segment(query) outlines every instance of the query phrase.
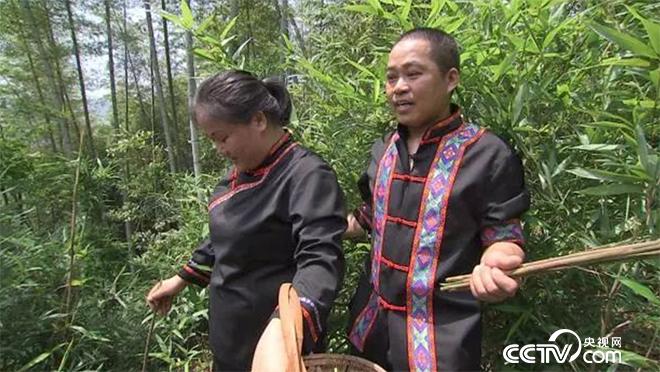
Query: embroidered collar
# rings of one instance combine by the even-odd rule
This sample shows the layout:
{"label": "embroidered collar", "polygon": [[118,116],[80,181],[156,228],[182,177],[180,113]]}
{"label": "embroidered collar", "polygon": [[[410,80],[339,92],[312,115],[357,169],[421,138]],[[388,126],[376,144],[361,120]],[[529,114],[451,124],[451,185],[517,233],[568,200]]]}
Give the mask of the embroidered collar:
{"label": "embroidered collar", "polygon": [[[422,138],[421,144],[429,142],[434,142],[438,140],[448,133],[458,128],[463,123],[463,119],[459,105],[451,104],[451,115],[448,117],[438,122],[426,130]],[[399,134],[402,139],[406,139],[408,136],[408,128],[400,124],[396,127]]]}
{"label": "embroidered collar", "polygon": [[281,154],[293,141],[291,137],[291,133],[285,129],[285,132],[271,148],[269,151],[267,156],[257,168],[244,172],[250,176],[257,176],[262,174],[274,161],[278,159]]}

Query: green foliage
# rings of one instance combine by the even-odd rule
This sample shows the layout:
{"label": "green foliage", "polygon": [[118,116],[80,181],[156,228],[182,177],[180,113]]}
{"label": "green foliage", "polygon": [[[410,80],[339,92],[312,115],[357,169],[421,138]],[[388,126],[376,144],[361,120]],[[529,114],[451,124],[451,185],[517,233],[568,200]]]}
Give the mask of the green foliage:
{"label": "green foliage", "polygon": [[[461,85],[455,96],[466,117],[507,139],[522,156],[534,205],[524,218],[529,259],[547,258],[609,243],[656,238],[660,235],[660,164],[659,158],[660,27],[656,2],[528,0],[425,1],[393,0],[338,1],[305,0],[290,7],[301,34],[282,35],[275,3],[255,0],[227,1],[205,13],[181,0],[178,15],[165,13],[163,17],[194,34],[201,77],[226,68],[245,68],[261,75],[294,74],[300,82],[290,84],[295,106],[291,129],[298,140],[324,157],[335,168],[350,208],[360,202],[355,183],[368,164],[370,144],[395,126],[386,106],[383,82],[389,48],[400,33],[415,26],[439,27],[455,35],[461,46]],[[196,199],[199,193],[206,195],[228,166],[202,141],[201,162],[205,173],[199,185],[189,173],[169,174],[160,129],[151,126],[151,106],[125,91],[123,100],[128,100],[128,128],[117,134],[104,126],[95,127],[96,142],[104,151],[100,159],[82,158],[79,200],[72,200],[75,163],[49,148],[48,134],[57,117],[69,115],[40,104],[30,77],[26,57],[3,47],[19,43],[16,26],[7,15],[17,11],[12,2],[3,1],[1,23],[7,26],[2,51],[0,118],[0,341],[0,370],[137,370],[141,367],[143,349],[152,319],[144,303],[144,294],[156,280],[170,276],[208,232],[204,203]],[[486,307],[483,368],[491,370],[507,369],[500,354],[506,343],[542,343],[557,328],[571,328],[583,337],[622,336],[625,365],[610,369],[658,369],[660,267],[656,259],[637,262],[574,270],[527,279],[517,297],[505,303]],[[207,292],[190,288],[180,296],[167,318],[156,318],[149,354],[149,370],[202,370],[212,360],[207,345]],[[331,316],[330,352],[347,353],[347,307],[370,244],[346,242],[347,273],[341,294]],[[63,314],[64,288],[68,271],[69,223],[72,202],[78,203],[73,280],[74,304],[72,314]],[[148,59],[139,56],[139,35],[128,35],[136,64],[148,65]],[[555,369],[584,370],[587,366],[578,364],[546,366]],[[126,220],[134,230],[129,243],[124,236]],[[534,370],[534,365],[519,365],[518,369]],[[186,130],[176,134],[184,144]]]}

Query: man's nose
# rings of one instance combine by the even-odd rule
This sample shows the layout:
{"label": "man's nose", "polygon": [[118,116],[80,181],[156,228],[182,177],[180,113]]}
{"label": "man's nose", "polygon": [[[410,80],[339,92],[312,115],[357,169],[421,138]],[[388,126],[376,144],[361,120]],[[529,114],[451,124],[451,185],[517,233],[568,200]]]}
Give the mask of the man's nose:
{"label": "man's nose", "polygon": [[219,155],[224,157],[228,157],[228,152],[227,154],[226,149],[222,148],[224,147],[216,143],[214,146],[216,151]]}
{"label": "man's nose", "polygon": [[399,93],[407,92],[410,88],[408,83],[404,77],[401,77],[397,79],[395,84],[393,88],[393,92],[396,94],[401,94]]}

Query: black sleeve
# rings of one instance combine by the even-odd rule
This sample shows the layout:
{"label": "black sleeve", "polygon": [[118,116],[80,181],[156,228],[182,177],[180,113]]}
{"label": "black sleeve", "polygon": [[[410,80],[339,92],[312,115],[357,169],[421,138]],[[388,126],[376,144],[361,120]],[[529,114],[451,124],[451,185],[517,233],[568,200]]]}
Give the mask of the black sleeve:
{"label": "black sleeve", "polygon": [[178,273],[180,277],[189,282],[201,286],[208,286],[209,281],[215,259],[210,240],[208,238],[203,241],[193,253],[189,261],[182,267]]}
{"label": "black sleeve", "polygon": [[[178,275],[185,280],[191,283],[204,287],[208,285],[215,261],[215,257],[212,245],[210,239],[206,237],[193,252],[192,256],[184,266],[179,270]],[[219,195],[227,191],[235,176],[233,169],[230,169],[216,186],[210,201],[211,202]]]}
{"label": "black sleeve", "polygon": [[296,245],[294,256],[297,268],[293,281],[294,288],[298,291],[302,308],[306,335],[310,336],[315,345],[325,332],[325,322],[340,288],[344,273],[344,260],[340,238],[346,229],[346,222],[343,196],[335,175],[329,166],[316,158],[310,157],[302,160],[292,182],[289,210],[292,226],[293,239]]}
{"label": "black sleeve", "polygon": [[372,225],[372,215],[373,217],[372,206],[373,202],[372,195],[372,191],[378,167],[378,164],[385,150],[385,139],[380,139],[372,145],[370,160],[368,168],[362,175],[358,181],[358,189],[361,196],[362,202],[358,207],[354,209],[353,214],[357,221],[364,230],[371,233]]}
{"label": "black sleeve", "polygon": [[511,148],[504,141],[492,134],[486,133],[491,137],[488,142],[492,142],[491,162],[484,179],[483,194],[483,202],[481,214],[481,240],[484,248],[498,241],[509,241],[514,242],[522,246],[524,242],[524,237],[519,217],[530,207],[530,197],[524,182],[524,173],[521,160]]}

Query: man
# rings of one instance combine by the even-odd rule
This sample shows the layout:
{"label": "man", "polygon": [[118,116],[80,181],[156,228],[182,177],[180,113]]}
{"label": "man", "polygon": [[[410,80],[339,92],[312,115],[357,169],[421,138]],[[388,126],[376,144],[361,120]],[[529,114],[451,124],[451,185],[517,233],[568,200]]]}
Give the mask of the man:
{"label": "man", "polygon": [[[434,29],[421,28],[405,33],[392,48],[388,61],[386,93],[399,125],[395,131],[373,145],[370,167],[358,183],[364,202],[348,219],[347,237],[355,237],[369,230],[372,236],[372,251],[350,307],[349,338],[360,354],[390,370],[478,370],[480,366],[481,317],[479,301],[496,302],[514,295],[519,284],[505,273],[519,266],[524,259],[523,238],[519,217],[529,206],[529,196],[525,188],[521,162],[508,145],[494,134],[473,124],[465,123],[457,106],[451,104],[451,96],[459,81],[459,53],[455,40],[445,33]],[[472,272],[470,292],[441,293],[438,286],[446,277]]]}

